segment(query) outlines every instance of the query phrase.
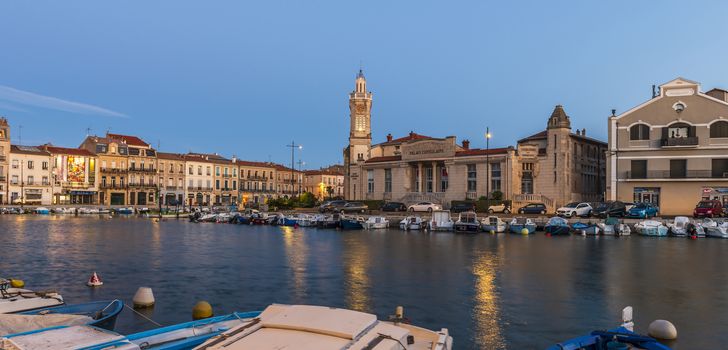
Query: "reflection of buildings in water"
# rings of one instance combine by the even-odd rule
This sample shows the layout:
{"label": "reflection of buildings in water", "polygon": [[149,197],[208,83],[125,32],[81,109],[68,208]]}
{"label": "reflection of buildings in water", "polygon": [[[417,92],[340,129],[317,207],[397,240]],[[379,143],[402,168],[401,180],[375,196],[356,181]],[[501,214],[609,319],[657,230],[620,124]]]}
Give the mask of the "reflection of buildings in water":
{"label": "reflection of buildings in water", "polygon": [[293,288],[293,303],[305,303],[307,295],[307,285],[306,287],[307,272],[306,267],[308,255],[308,246],[306,245],[305,238],[303,234],[303,230],[297,230],[292,227],[284,226],[279,226],[283,234],[285,251],[292,278]]}
{"label": "reflection of buildings in water", "polygon": [[368,293],[370,286],[370,281],[368,276],[369,262],[369,249],[367,244],[363,244],[351,236],[346,236],[343,240],[343,252],[342,252],[344,268],[344,283],[346,307],[350,309],[367,312],[371,310],[371,305]]}
{"label": "reflection of buildings in water", "polygon": [[505,344],[500,325],[501,317],[499,313],[499,297],[495,281],[497,270],[499,266],[498,256],[494,253],[490,252],[482,252],[475,256],[472,272],[474,276],[475,284],[475,303],[473,312],[473,316],[475,324],[475,337],[476,343],[480,348],[495,349],[500,349],[505,348]]}
{"label": "reflection of buildings in water", "polygon": [[152,220],[151,227],[152,234],[151,235],[150,250],[152,266],[155,269],[159,269],[161,266],[161,260],[162,256],[161,251],[161,247],[160,226],[162,225],[159,220]]}

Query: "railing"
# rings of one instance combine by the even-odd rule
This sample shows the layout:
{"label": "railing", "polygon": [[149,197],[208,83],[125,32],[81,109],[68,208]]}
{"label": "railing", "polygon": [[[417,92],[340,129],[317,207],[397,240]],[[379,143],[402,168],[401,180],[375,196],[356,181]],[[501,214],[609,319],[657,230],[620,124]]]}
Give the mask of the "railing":
{"label": "railing", "polygon": [[476,200],[478,198],[477,193],[478,192],[466,192],[466,199],[469,200]]}
{"label": "railing", "polygon": [[681,146],[697,146],[699,143],[699,137],[683,137],[681,138],[672,138],[662,139],[661,145],[664,147]]}
{"label": "railing", "polygon": [[222,177],[225,178],[231,178],[232,176],[232,174],[223,174]]}
{"label": "railing", "polygon": [[115,168],[101,167],[100,170],[101,172],[110,173],[117,173],[126,172],[126,170],[125,169]]}
{"label": "railing", "polygon": [[134,188],[154,188],[158,187],[154,184],[142,183],[131,183],[130,182],[129,187]]}
{"label": "railing", "polygon": [[382,198],[383,196],[383,200],[391,200],[392,198],[392,193],[390,192],[384,192]]}
{"label": "railing", "polygon": [[437,203],[441,204],[444,199],[445,192],[409,192],[402,197],[401,201],[408,203],[426,201]]}
{"label": "railing", "polygon": [[61,182],[60,185],[67,188],[69,187],[72,188],[92,188],[93,186],[94,185],[89,183],[69,182]]}
{"label": "railing", "polygon": [[123,184],[118,184],[106,183],[102,183],[100,186],[100,188],[105,189],[124,189],[127,187]]}
{"label": "railing", "polygon": [[165,186],[164,188],[167,190],[177,190],[178,187],[176,186]]}
{"label": "railing", "polygon": [[156,172],[156,169],[152,167],[153,168],[141,168],[131,167],[130,166],[129,171],[133,172],[137,172],[150,173]]}
{"label": "railing", "polygon": [[213,188],[209,187],[193,186],[189,186],[187,187],[188,191],[212,191],[212,189]]}
{"label": "railing", "polygon": [[241,175],[241,179],[245,180],[256,181],[268,181],[268,177],[262,176],[254,176],[242,177]]}
{"label": "railing", "polygon": [[693,179],[724,178],[728,179],[728,172],[718,173],[714,173],[710,170],[688,170],[683,173],[675,172],[674,174],[669,170],[652,170],[644,172],[636,172],[628,171],[624,172],[623,179],[632,179],[636,180],[645,179]]}
{"label": "railing", "polygon": [[554,201],[550,198],[540,194],[515,194],[513,197],[513,202],[537,203],[541,203],[545,204],[549,208],[553,207]]}

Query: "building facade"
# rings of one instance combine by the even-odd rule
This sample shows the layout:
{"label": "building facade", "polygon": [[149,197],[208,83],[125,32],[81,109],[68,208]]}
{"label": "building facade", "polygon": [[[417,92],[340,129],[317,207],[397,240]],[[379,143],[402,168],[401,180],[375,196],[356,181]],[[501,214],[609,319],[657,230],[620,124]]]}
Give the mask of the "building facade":
{"label": "building facade", "polygon": [[6,118],[0,116],[0,204],[8,204],[9,193],[8,188],[8,180],[9,162],[11,145],[10,140],[10,127]]}
{"label": "building facade", "polygon": [[187,205],[200,207],[212,205],[213,193],[213,183],[214,177],[212,173],[212,163],[209,162],[208,155],[195,153],[189,153],[185,155],[185,162],[187,170],[186,177],[187,184],[186,191],[186,195]]}
{"label": "building facade", "polygon": [[322,200],[329,198],[343,197],[343,190],[344,174],[333,169],[322,169],[318,170],[309,170],[304,172],[304,191],[312,193],[317,199]]}
{"label": "building facade", "polygon": [[129,204],[129,189],[128,185],[129,173],[127,165],[128,157],[128,146],[121,140],[110,138],[108,135],[104,137],[94,136],[87,136],[79,147],[93,153],[98,157],[100,178],[99,191],[99,204],[108,206],[113,205],[124,206]]}
{"label": "building facade", "polygon": [[273,164],[262,162],[242,161],[238,160],[236,164],[239,166],[239,203],[244,206],[248,206],[262,204],[266,203],[268,199],[277,198],[275,179],[276,168]]}
{"label": "building facade", "polygon": [[8,176],[9,204],[32,205],[52,205],[53,189],[50,181],[51,177],[51,155],[46,151],[38,147],[32,146],[24,146],[12,145],[10,153],[10,167]]}
{"label": "building facade", "polygon": [[57,205],[75,204],[82,205],[90,205],[99,203],[98,190],[99,174],[97,164],[98,159],[95,154],[84,149],[58,147],[47,145],[43,145],[42,149],[51,154],[51,171],[53,191],[53,197],[52,204]]}
{"label": "building facade", "polygon": [[162,205],[167,206],[185,206],[185,181],[186,165],[184,155],[172,153],[157,152],[158,172],[158,183],[161,195]]}
{"label": "building facade", "polygon": [[650,202],[656,204],[664,215],[689,215],[698,201],[705,199],[719,200],[728,206],[728,91],[717,89],[702,93],[700,83],[681,78],[677,78],[660,86],[651,99],[623,113],[609,117],[608,125],[609,129],[608,175],[607,192],[610,199],[632,202]]}

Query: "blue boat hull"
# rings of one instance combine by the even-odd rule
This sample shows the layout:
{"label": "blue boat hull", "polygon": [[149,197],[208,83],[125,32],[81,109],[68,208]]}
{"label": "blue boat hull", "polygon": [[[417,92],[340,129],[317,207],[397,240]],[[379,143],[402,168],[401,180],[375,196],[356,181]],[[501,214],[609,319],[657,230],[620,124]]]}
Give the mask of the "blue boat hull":
{"label": "blue boat hull", "polygon": [[[629,344],[640,349],[653,350],[670,350],[670,348],[661,344],[655,339],[632,332],[623,327],[619,327],[609,331],[594,331],[587,335],[571,339],[561,343],[555,344],[546,350],[596,350],[619,349],[613,345],[615,341],[619,344]],[[611,347],[607,343],[613,343]]]}
{"label": "blue boat hull", "polygon": [[363,229],[363,227],[362,223],[357,220],[345,219],[340,220],[341,229]]}
{"label": "blue boat hull", "polygon": [[530,234],[534,233],[536,229],[536,224],[531,224],[533,225],[510,225],[509,228],[510,232],[514,233],[521,234],[523,229],[525,228],[527,229],[529,234]]}
{"label": "blue boat hull", "polygon": [[80,304],[66,305],[45,308],[19,313],[17,314],[28,315],[51,314],[70,314],[90,316],[95,320],[87,325],[108,330],[113,330],[118,316],[123,308],[123,302],[119,300],[111,301],[99,301]]}
{"label": "blue boat hull", "polygon": [[569,226],[553,225],[546,225],[544,229],[545,233],[553,235],[568,235],[570,234],[570,230]]}

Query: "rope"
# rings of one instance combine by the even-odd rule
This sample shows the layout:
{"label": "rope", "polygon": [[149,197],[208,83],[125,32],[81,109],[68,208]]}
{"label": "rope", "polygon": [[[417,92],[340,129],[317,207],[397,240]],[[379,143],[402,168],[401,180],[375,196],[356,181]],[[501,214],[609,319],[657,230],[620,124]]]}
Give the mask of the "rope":
{"label": "rope", "polygon": [[124,303],[124,306],[136,314],[159,327],[161,327],[163,326],[159,323],[151,319],[135,310],[131,307]]}

